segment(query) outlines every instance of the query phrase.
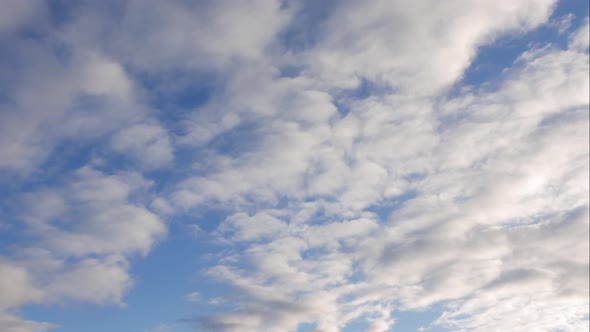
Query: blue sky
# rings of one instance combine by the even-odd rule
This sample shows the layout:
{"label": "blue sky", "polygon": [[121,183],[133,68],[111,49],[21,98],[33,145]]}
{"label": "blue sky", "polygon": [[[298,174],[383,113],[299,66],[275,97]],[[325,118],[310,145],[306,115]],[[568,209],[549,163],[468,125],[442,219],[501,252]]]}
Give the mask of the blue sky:
{"label": "blue sky", "polygon": [[247,1],[32,1],[5,0],[0,18],[0,222],[0,330],[8,332],[57,332],[326,331],[575,331],[588,329],[589,220],[588,215],[589,119],[588,2],[575,0],[417,1]]}

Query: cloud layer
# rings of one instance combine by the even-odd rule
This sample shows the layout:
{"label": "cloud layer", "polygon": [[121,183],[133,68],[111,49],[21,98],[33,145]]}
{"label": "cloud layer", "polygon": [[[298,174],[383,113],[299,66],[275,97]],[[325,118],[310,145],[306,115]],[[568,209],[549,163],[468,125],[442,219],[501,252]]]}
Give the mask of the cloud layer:
{"label": "cloud layer", "polygon": [[[589,103],[588,18],[574,15],[555,17],[555,1],[386,1],[251,1],[132,1],[78,2],[65,9],[34,1],[7,1],[8,15],[0,14],[0,72],[11,79],[0,79],[0,167],[6,200],[0,206],[0,230],[9,241],[0,247],[0,330],[12,332],[48,331],[54,324],[30,320],[18,313],[25,305],[87,302],[122,306],[134,283],[129,264],[135,256],[149,260],[149,251],[167,236],[169,224],[183,219],[200,230],[198,238],[213,251],[200,278],[218,283],[224,296],[209,299],[202,291],[187,290],[186,301],[211,308],[186,320],[198,331],[296,331],[310,325],[320,332],[342,331],[361,324],[366,331],[391,331],[405,313],[441,307],[437,320],[422,323],[424,330],[440,328],[456,331],[530,330],[535,331],[578,331],[588,328],[589,266]],[[518,41],[523,48],[507,68],[476,84],[467,79],[481,52],[502,43]],[[560,41],[525,42],[528,35],[540,30],[551,31]],[[224,211],[221,220],[205,220],[203,213],[212,209]],[[206,91],[197,101],[182,99]]]}

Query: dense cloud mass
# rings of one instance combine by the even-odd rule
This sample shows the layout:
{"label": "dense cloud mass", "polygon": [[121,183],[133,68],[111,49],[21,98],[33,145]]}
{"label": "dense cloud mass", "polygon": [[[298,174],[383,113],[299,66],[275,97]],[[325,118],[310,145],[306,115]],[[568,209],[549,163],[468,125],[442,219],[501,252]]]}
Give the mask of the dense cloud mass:
{"label": "dense cloud mass", "polygon": [[[247,1],[77,1],[3,0],[0,20],[0,142],[0,330],[8,332],[44,332],[58,327],[59,322],[33,320],[20,311],[27,306],[78,303],[124,306],[126,295],[134,290],[133,260],[149,260],[152,248],[173,239],[170,226],[181,221],[199,231],[195,238],[211,248],[199,280],[217,283],[223,295],[213,299],[187,289],[186,301],[207,304],[208,310],[177,319],[197,331],[392,331],[405,314],[439,308],[435,320],[422,322],[422,331],[585,331],[589,325],[589,29],[587,13],[555,14],[559,4],[552,0],[352,1],[263,0]],[[504,49],[515,58],[485,73],[477,59],[503,44],[521,40],[519,48]],[[209,210],[223,211],[218,221],[202,216]],[[178,252],[178,257],[196,259],[198,252]],[[161,326],[152,331],[175,331],[175,326]]]}

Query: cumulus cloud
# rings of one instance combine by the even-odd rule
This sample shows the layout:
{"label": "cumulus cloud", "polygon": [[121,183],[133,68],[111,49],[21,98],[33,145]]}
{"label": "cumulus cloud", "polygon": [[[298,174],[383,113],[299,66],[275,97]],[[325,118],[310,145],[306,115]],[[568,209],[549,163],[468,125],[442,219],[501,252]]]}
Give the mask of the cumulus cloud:
{"label": "cumulus cloud", "polygon": [[509,1],[489,2],[484,1],[476,3],[465,1],[439,2],[420,1],[409,4],[399,1],[370,1],[362,4],[354,1],[344,1],[335,8],[320,30],[317,45],[306,53],[310,67],[322,78],[338,86],[356,86],[362,78],[387,84],[399,90],[413,95],[430,94],[458,79],[474,57],[478,46],[483,45],[508,32],[518,33],[539,25],[548,18],[553,1],[521,1],[517,4]]}
{"label": "cumulus cloud", "polygon": [[19,306],[25,303],[39,301],[41,298],[42,294],[33,284],[30,275],[27,270],[4,260],[1,262],[0,269],[3,277],[0,285],[3,296],[0,304],[0,308],[5,309],[14,306]]}
{"label": "cumulus cloud", "polygon": [[[144,194],[150,183],[138,174],[131,173],[108,175],[90,167],[82,167],[66,177],[62,185],[23,194],[21,200],[20,220],[27,225],[26,236],[34,240],[33,244],[15,249],[14,258],[1,258],[0,267],[3,277],[0,286],[2,290],[2,310],[15,309],[26,303],[57,303],[75,300],[95,303],[124,305],[123,297],[133,282],[129,274],[128,259],[136,254],[145,255],[155,243],[165,235],[166,229],[162,221],[142,205]],[[17,326],[25,326],[22,331],[43,331],[53,325],[22,321],[15,317],[6,316],[6,320],[0,325],[2,329],[18,331]]]}
{"label": "cumulus cloud", "polygon": [[[467,90],[458,95],[437,100],[428,96],[457,81],[482,42],[489,42],[499,34],[533,27],[547,19],[551,3],[532,12],[527,5],[506,5],[505,20],[482,20],[481,33],[468,39],[469,47],[460,49],[459,67],[439,76],[409,69],[407,82],[402,75],[392,75],[394,81],[385,82],[403,91],[347,102],[348,111],[309,123],[293,117],[293,108],[273,108],[277,113],[261,116],[257,127],[270,128],[251,133],[262,136],[254,146],[212,171],[181,183],[173,199],[181,206],[199,206],[208,202],[230,202],[248,210],[259,204],[277,206],[280,197],[288,197],[289,205],[278,212],[283,222],[267,219],[259,212],[245,223],[233,216],[222,222],[219,231],[231,230],[227,240],[254,240],[244,251],[236,250],[229,261],[210,270],[212,275],[237,289],[229,301],[239,306],[235,312],[198,319],[196,325],[218,331],[261,330],[295,330],[300,323],[313,322],[323,331],[338,331],[355,320],[367,319],[374,330],[388,330],[396,322],[389,314],[394,310],[419,310],[445,301],[446,312],[434,323],[455,330],[535,329],[548,330],[563,328],[574,330],[587,324],[587,292],[588,248],[588,143],[588,60],[586,51],[572,42],[567,50],[550,46],[526,50],[502,76],[499,86]],[[371,206],[393,211],[386,223],[373,213],[358,220]],[[421,57],[408,59],[411,68],[430,68]],[[278,77],[267,90],[301,78]],[[470,18],[478,11],[487,16],[485,7],[467,6]],[[307,80],[310,89],[323,89],[325,84]],[[354,63],[354,56],[346,58],[353,68],[372,68]],[[450,24],[450,31],[464,31],[452,26],[463,22],[459,17]],[[362,55],[363,61],[385,57]],[[543,234],[552,234],[551,247]],[[336,66],[333,71],[346,70],[346,66]],[[327,103],[338,103],[337,94]],[[448,68],[433,62],[433,68]],[[267,106],[262,102],[259,108],[263,113]],[[322,108],[317,102],[308,107]]]}
{"label": "cumulus cloud", "polygon": [[166,166],[172,162],[173,156],[173,150],[166,131],[158,125],[138,124],[133,126],[124,128],[113,137],[112,146],[114,151],[131,154],[135,159],[139,160],[142,165],[148,168],[157,168]]}
{"label": "cumulus cloud", "polygon": [[[165,230],[159,218],[147,209],[128,201],[135,192],[151,185],[138,174],[128,173],[109,176],[90,168],[85,167],[76,171],[71,182],[63,189],[49,190],[27,194],[25,200],[28,209],[23,218],[29,225],[32,233],[42,235],[44,244],[52,249],[65,255],[79,256],[94,254],[125,253],[123,254],[139,253],[146,254],[155,239],[163,234]],[[44,207],[50,207],[47,211]]]}
{"label": "cumulus cloud", "polygon": [[8,0],[3,3],[4,8],[6,9],[0,16],[0,33],[9,33],[23,26],[28,21],[32,19],[37,19],[41,17],[45,14],[45,9],[43,6],[39,6],[40,2],[36,0],[27,0],[23,1],[13,0]]}
{"label": "cumulus cloud", "polygon": [[225,1],[201,1],[192,3],[178,0],[164,2],[158,1],[141,1],[131,0],[110,6],[100,3],[88,3],[73,9],[75,15],[59,32],[59,36],[83,47],[103,49],[134,69],[154,73],[159,73],[179,68],[188,69],[225,71],[227,67],[233,67],[238,61],[255,61],[263,55],[274,39],[277,31],[289,21],[290,13],[278,0],[260,0],[245,2]]}
{"label": "cumulus cloud", "polygon": [[582,51],[588,49],[590,41],[589,22],[588,18],[586,18],[585,22],[574,34],[570,36],[570,47],[578,49]]}
{"label": "cumulus cloud", "polygon": [[[71,140],[91,142],[107,135],[120,126],[130,122],[142,113],[141,108],[132,98],[132,85],[119,64],[106,57],[91,52],[81,51],[73,55],[71,60],[64,62],[56,56],[51,48],[20,41],[12,46],[8,56],[23,57],[31,52],[36,55],[25,64],[22,59],[15,59],[16,63],[21,62],[16,68],[1,68],[15,80],[8,91],[17,90],[8,100],[4,100],[0,106],[3,111],[2,132],[2,157],[0,167],[6,171],[26,174],[33,171],[50,156],[56,146],[65,141]],[[10,65],[3,62],[1,66]]]}
{"label": "cumulus cloud", "polygon": [[2,326],[3,330],[7,332],[44,332],[56,327],[56,326],[51,324],[45,323],[41,323],[28,320],[23,320],[19,318],[10,315],[0,314],[0,326]]}

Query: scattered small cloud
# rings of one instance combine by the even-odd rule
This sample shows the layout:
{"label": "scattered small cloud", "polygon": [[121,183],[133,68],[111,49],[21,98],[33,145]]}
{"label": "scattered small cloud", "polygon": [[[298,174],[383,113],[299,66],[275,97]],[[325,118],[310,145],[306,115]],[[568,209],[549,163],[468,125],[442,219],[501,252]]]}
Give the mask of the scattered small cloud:
{"label": "scattered small cloud", "polygon": [[186,295],[185,298],[188,302],[197,302],[201,301],[202,297],[200,293],[198,292],[193,292]]}

